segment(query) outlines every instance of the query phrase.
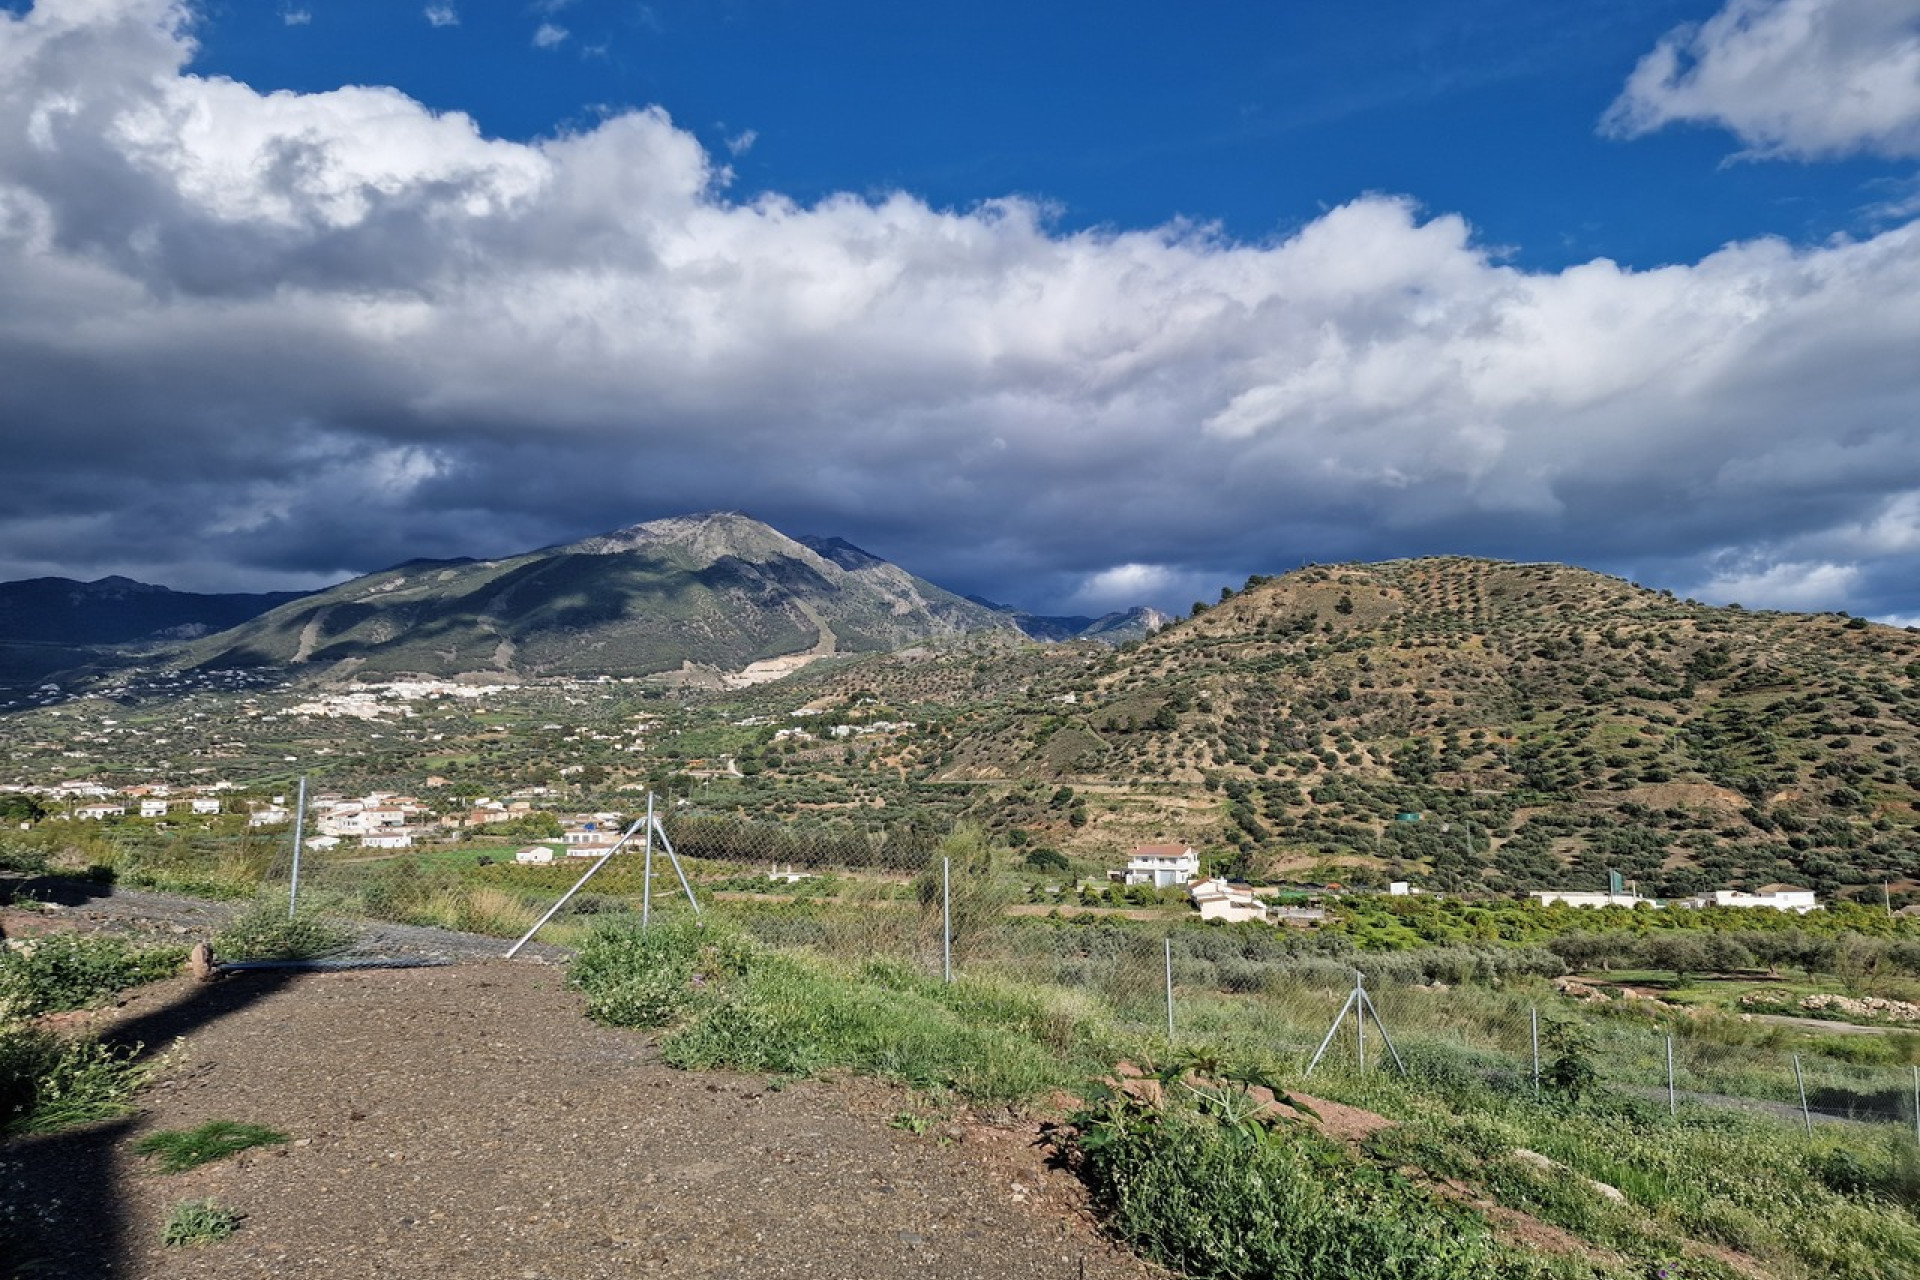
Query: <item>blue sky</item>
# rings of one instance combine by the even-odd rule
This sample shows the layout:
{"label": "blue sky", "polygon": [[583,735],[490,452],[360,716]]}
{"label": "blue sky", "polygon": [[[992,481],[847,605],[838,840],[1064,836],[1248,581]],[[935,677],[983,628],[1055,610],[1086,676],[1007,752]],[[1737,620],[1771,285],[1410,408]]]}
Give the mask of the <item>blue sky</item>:
{"label": "blue sky", "polygon": [[840,534],[945,585],[1046,611],[1183,605],[1247,576],[1313,561],[1450,553],[1565,560],[1711,600],[1920,619],[1920,0],[1619,0],[1615,3],[1081,5],[623,2],[18,0],[0,5],[0,434],[18,481],[0,496],[0,578],[118,573],[194,590],[314,586],[411,557],[502,554],[690,509],[742,508],[794,533]]}
{"label": "blue sky", "polygon": [[907,191],[944,208],[1017,193],[1056,207],[1058,227],[1150,227],[1185,218],[1252,242],[1289,233],[1327,208],[1371,191],[1411,195],[1428,209],[1463,213],[1483,239],[1525,266],[1552,268],[1601,255],[1638,266],[1696,259],[1729,241],[1770,234],[1808,241],[1869,228],[1881,185],[1909,178],[1912,166],[1868,156],[1816,167],[1737,163],[1724,132],[1688,128],[1626,144],[1595,128],[1636,62],[1672,27],[1712,16],[1712,0],[1624,0],[1599,6],[1499,0],[1443,5],[1386,0],[1350,4],[1216,3],[1178,12],[1145,3],[910,5],[577,0],[529,5],[307,0],[294,5],[229,4],[206,11],[197,70],[309,93],[349,84],[394,85],[433,110],[467,112],[487,134],[523,141],[595,124],[607,111],[659,105],[733,169],[735,199],[773,191],[808,203],[839,192]]}

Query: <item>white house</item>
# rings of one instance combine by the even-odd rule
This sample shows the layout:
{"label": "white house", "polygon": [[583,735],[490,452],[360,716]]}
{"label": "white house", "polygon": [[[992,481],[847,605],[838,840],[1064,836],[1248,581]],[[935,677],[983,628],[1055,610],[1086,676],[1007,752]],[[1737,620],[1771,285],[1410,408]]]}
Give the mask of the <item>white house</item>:
{"label": "white house", "polygon": [[110,817],[125,816],[127,812],[125,805],[105,803],[84,806],[74,811],[77,820],[102,820]]}
{"label": "white house", "polygon": [[414,839],[412,831],[383,827],[361,836],[362,847],[393,849],[412,847]]}
{"label": "white house", "polygon": [[1188,884],[1200,875],[1200,856],[1192,848],[1175,843],[1138,846],[1130,857],[1127,867],[1118,877],[1127,885],[1145,884],[1163,888]]}
{"label": "white house", "polygon": [[218,815],[221,810],[221,801],[217,798],[206,797],[208,798],[194,798],[190,801],[191,811],[194,815]]}
{"label": "white house", "polygon": [[144,818],[164,817],[168,810],[168,801],[164,799],[149,798],[140,800],[140,816]]}
{"label": "white house", "polygon": [[544,846],[528,846],[517,851],[515,858],[517,864],[538,865],[551,864],[554,860],[554,853],[551,848]]}
{"label": "white house", "polygon": [[1780,884],[1765,886],[1752,893],[1729,889],[1715,890],[1710,896],[1687,900],[1687,906],[1706,907],[1764,908],[1804,914],[1820,908],[1814,891]]}
{"label": "white house", "polygon": [[278,804],[252,811],[249,815],[248,822],[250,827],[256,827],[286,823],[291,820],[291,812],[282,806]]}
{"label": "white house", "polygon": [[1222,878],[1193,880],[1189,886],[1189,895],[1203,920],[1221,920],[1229,922],[1266,921],[1268,917],[1267,905],[1256,898],[1249,887],[1234,885]]}
{"label": "white house", "polygon": [[1660,904],[1649,898],[1643,898],[1635,893],[1625,892],[1561,891],[1533,891],[1528,896],[1546,906],[1556,903],[1585,908],[1599,908],[1613,906],[1634,907],[1643,903],[1657,908]]}

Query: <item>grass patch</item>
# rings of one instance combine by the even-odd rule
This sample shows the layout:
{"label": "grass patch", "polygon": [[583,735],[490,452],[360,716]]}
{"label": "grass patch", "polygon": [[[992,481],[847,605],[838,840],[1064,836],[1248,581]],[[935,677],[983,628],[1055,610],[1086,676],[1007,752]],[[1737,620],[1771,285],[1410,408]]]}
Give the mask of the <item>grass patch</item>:
{"label": "grass patch", "polygon": [[191,1130],[166,1130],[149,1135],[136,1143],[133,1149],[138,1154],[155,1158],[159,1172],[178,1173],[256,1147],[282,1144],[288,1141],[288,1135],[264,1126],[226,1121],[212,1121]]}
{"label": "grass patch", "polygon": [[626,925],[598,925],[582,944],[568,981],[587,994],[590,1015],[612,1024],[664,1030],[663,1059],[682,1068],[723,1067],[798,1076],[845,1069],[955,1094],[975,1101],[1016,1102],[1103,1071],[1121,1047],[1083,1000],[1067,993],[988,979],[969,979],[947,985],[893,961],[874,960],[855,968],[821,957],[774,951],[727,931],[682,919],[641,929]]}
{"label": "grass patch", "polygon": [[208,1198],[182,1201],[173,1207],[163,1228],[162,1243],[171,1246],[201,1245],[229,1238],[242,1220],[239,1213]]}
{"label": "grass patch", "polygon": [[[1051,1139],[1076,1166],[1112,1229],[1142,1254],[1196,1280],[1272,1277],[1278,1280],[1454,1280],[1466,1276],[1539,1277],[1567,1273],[1565,1261],[1528,1255],[1500,1245],[1479,1215],[1440,1199],[1390,1167],[1381,1167],[1298,1124],[1277,1121],[1248,1106],[1241,1090],[1172,1091],[1161,1104],[1110,1092],[1077,1113]],[[1636,1274],[1587,1265],[1578,1272],[1589,1277]]]}

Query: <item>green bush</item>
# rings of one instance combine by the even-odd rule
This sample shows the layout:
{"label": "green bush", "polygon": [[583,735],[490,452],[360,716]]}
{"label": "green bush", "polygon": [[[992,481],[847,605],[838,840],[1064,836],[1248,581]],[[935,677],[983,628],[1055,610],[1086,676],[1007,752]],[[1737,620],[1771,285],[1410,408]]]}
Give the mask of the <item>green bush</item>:
{"label": "green bush", "polygon": [[134,1050],[112,1047],[91,1039],[66,1040],[49,1032],[21,1024],[0,1025],[0,1133],[44,1132],[125,1112],[136,1089],[145,1079],[146,1069],[134,1060]]}
{"label": "green bush", "polygon": [[1068,1151],[1114,1230],[1148,1257],[1192,1277],[1271,1277],[1275,1280],[1375,1280],[1449,1280],[1493,1273],[1499,1255],[1484,1223],[1305,1130],[1245,1117],[1237,1119],[1188,1103],[1153,1104],[1112,1094],[1076,1114],[1054,1140]]}
{"label": "green bush", "polygon": [[228,960],[308,960],[339,954],[350,948],[359,936],[356,928],[317,910],[303,910],[290,917],[285,906],[264,900],[237,917],[213,939],[215,955]]}
{"label": "green bush", "polygon": [[12,837],[0,836],[0,870],[32,874],[45,872],[49,865],[49,858],[45,850]]}
{"label": "green bush", "polygon": [[16,940],[0,950],[0,1014],[19,1017],[86,1007],[122,990],[170,976],[179,969],[186,956],[185,948],[169,946],[139,948],[116,936],[61,933]]}
{"label": "green bush", "polygon": [[707,930],[696,918],[677,917],[643,926],[624,921],[598,924],[581,945],[568,974],[568,984],[586,995],[589,1016],[612,1025],[651,1029],[669,1026],[691,1010],[712,984],[745,968],[748,945],[731,933]]}

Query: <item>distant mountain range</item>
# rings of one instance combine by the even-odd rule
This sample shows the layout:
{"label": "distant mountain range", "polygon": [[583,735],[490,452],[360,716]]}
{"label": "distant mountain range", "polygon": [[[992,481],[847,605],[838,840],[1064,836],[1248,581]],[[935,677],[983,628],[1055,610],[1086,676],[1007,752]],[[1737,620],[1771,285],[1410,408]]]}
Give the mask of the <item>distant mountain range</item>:
{"label": "distant mountain range", "polygon": [[1042,616],[990,601],[978,596],[967,596],[970,601],[1009,617],[1028,637],[1045,642],[1060,642],[1077,639],[1092,639],[1118,644],[1145,638],[1173,621],[1171,616],[1141,605],[1095,617],[1077,616]]}
{"label": "distant mountain range", "polygon": [[300,598],[303,593],[207,594],[176,591],[115,576],[88,583],[53,577],[0,583],[0,684],[22,684],[108,657],[113,650],[154,650],[178,645],[199,636],[231,628],[273,608]]}
{"label": "distant mountain range", "polygon": [[737,512],[711,512],[653,521],[568,544],[504,558],[409,562],[310,594],[196,595],[111,577],[92,584],[49,578],[0,585],[0,682],[18,684],[76,669],[98,670],[159,661],[204,669],[277,668],[308,674],[671,676],[705,684],[771,678],[812,659],[980,635],[1057,641],[1087,637],[1113,643],[1146,636],[1166,619],[1144,608],[1097,618],[1043,617],[953,594],[839,538],[793,538]]}

